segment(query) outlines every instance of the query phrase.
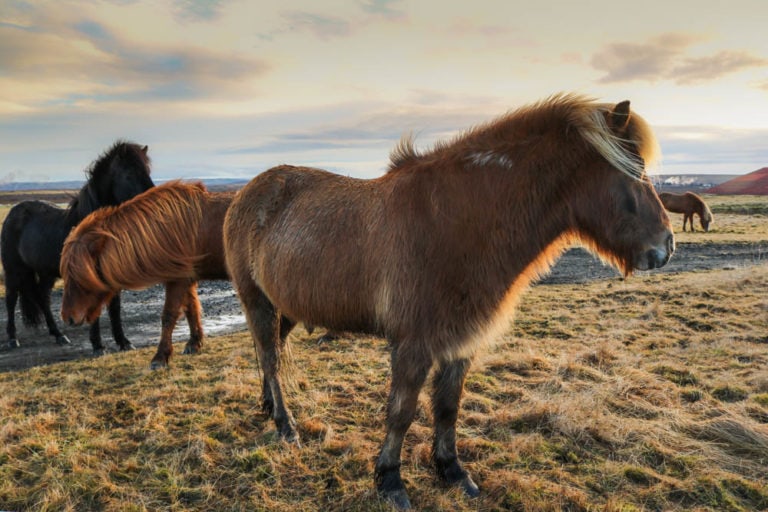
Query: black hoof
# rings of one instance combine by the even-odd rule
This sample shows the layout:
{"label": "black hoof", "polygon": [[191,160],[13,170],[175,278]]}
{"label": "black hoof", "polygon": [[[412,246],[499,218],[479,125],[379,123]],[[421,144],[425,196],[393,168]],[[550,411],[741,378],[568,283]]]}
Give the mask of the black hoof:
{"label": "black hoof", "polygon": [[129,342],[126,343],[121,345],[120,346],[120,351],[129,351],[136,350],[136,347]]}
{"label": "black hoof", "polygon": [[199,345],[195,345],[187,343],[185,346],[183,353],[185,355],[196,354],[200,352],[201,348]]}
{"label": "black hoof", "polygon": [[301,447],[301,443],[293,422],[294,421],[290,420],[285,422],[277,422],[282,424],[276,424],[279,438],[288,444],[293,444],[297,446],[297,447]]}
{"label": "black hoof", "polygon": [[396,509],[399,510],[410,510],[412,507],[406,492],[406,491],[401,489],[395,491],[385,492],[387,493],[381,492],[379,493],[381,498],[383,499]]}
{"label": "black hoof", "polygon": [[97,348],[93,350],[93,356],[96,357],[100,357],[105,355],[106,353],[106,349],[102,347],[103,348]]}
{"label": "black hoof", "polygon": [[57,337],[56,342],[59,345],[64,345],[71,344],[71,342],[67,336],[65,335],[61,335]]}
{"label": "black hoof", "polygon": [[400,464],[393,467],[385,469],[378,468],[375,472],[375,479],[378,495],[387,502],[398,510],[408,510],[412,508],[403,482],[400,475]]}
{"label": "black hoof", "polygon": [[316,344],[318,345],[322,345],[330,343],[340,338],[338,337],[340,336],[333,334],[326,334],[317,339]]}
{"label": "black hoof", "polygon": [[462,466],[455,457],[448,460],[434,460],[438,476],[444,484],[462,489],[467,496],[473,498],[478,497],[480,493],[479,488],[466,470]]}
{"label": "black hoof", "polygon": [[12,349],[17,348],[18,348],[21,346],[18,340],[19,339],[13,338],[9,340],[8,344],[8,348]]}
{"label": "black hoof", "polygon": [[460,488],[461,488],[468,497],[473,498],[477,498],[480,494],[479,488],[472,478],[467,475],[464,479],[456,484]]}
{"label": "black hoof", "polygon": [[169,367],[167,362],[156,361],[152,361],[150,367],[151,370],[154,371],[164,369]]}

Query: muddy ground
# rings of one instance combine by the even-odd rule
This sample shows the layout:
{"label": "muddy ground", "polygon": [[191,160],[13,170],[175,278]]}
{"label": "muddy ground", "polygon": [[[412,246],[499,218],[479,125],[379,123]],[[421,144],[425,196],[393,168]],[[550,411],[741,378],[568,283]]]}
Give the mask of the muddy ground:
{"label": "muddy ground", "polygon": [[[62,327],[72,344],[62,346],[56,345],[46,328],[27,328],[20,322],[20,312],[16,312],[20,348],[8,349],[5,331],[7,315],[4,307],[0,307],[0,372],[13,371],[50,363],[92,357],[92,349],[88,335],[88,327]],[[672,260],[663,268],[653,272],[670,272],[674,273],[748,266],[768,260],[768,242],[754,243],[702,244],[679,244]],[[159,336],[161,310],[164,298],[164,288],[159,285],[143,291],[123,291],[123,322],[126,335],[136,347],[156,346]],[[198,286],[204,314],[204,328],[207,337],[246,329],[239,302],[229,282],[204,281]],[[597,279],[621,279],[619,273],[580,249],[573,249],[565,254],[539,285],[562,283],[577,283]],[[175,353],[179,358],[189,331],[182,319],[174,332]],[[103,339],[109,351],[115,352],[117,348],[113,341],[106,313],[101,321]],[[53,291],[53,314],[58,318],[61,295],[61,289]]]}

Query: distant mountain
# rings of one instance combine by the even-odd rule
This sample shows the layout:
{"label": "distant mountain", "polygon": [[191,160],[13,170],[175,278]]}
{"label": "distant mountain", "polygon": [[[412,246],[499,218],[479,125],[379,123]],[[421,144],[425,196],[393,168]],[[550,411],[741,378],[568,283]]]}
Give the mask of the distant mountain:
{"label": "distant mountain", "polygon": [[707,193],[727,195],[768,195],[768,166],[745,175],[737,177],[711,188]]}
{"label": "distant mountain", "polygon": [[698,193],[708,193],[711,188],[733,179],[738,176],[731,174],[726,175],[722,174],[715,175],[705,174],[678,174],[676,175],[654,175],[650,177],[658,192],[668,192],[681,193],[687,191]]}
{"label": "distant mountain", "polygon": [[[0,191],[12,192],[17,191],[52,190],[78,190],[84,185],[85,181],[51,181],[47,182],[16,182],[0,183]],[[185,181],[203,181],[208,188],[215,189],[228,189],[239,188],[249,181],[248,179],[238,178],[214,178],[208,179],[188,178],[184,178]],[[159,184],[169,180],[158,180],[154,183]]]}
{"label": "distant mountain", "polygon": [[54,182],[14,182],[0,183],[0,191],[17,191],[40,190],[75,190],[80,188],[84,185],[85,181],[58,181]]}

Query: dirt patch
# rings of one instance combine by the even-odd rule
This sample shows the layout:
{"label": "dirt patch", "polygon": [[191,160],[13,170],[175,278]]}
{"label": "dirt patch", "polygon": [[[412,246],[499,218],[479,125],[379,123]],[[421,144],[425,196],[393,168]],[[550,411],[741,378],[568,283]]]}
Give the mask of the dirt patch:
{"label": "dirt patch", "polygon": [[[0,339],[0,372],[20,370],[35,366],[69,360],[92,357],[92,349],[89,339],[87,326],[73,328],[65,327],[64,331],[73,343],[63,346],[56,345],[45,328],[33,329],[21,325],[17,310],[18,338],[22,347],[14,349],[7,349],[5,330],[7,315],[5,308],[0,308],[0,325],[4,326]],[[663,268],[652,272],[676,273],[717,269],[731,269],[762,263],[768,259],[768,242],[755,243],[693,244],[679,244],[672,260]],[[144,291],[124,291],[122,300],[124,329],[128,338],[137,347],[155,346],[159,338],[160,326],[160,314],[164,298],[164,286],[158,285]],[[199,286],[199,293],[203,308],[206,337],[214,336],[247,329],[239,301],[229,282],[215,281],[202,281]],[[621,279],[620,274],[581,249],[572,249],[563,256],[540,285],[588,282],[597,279]],[[110,351],[118,350],[112,339],[108,318],[104,314],[101,321],[103,340]],[[183,319],[174,332],[174,342],[186,341],[189,331]],[[56,316],[60,307],[61,289],[53,291],[52,304]],[[179,357],[183,347],[177,345],[176,350]]]}

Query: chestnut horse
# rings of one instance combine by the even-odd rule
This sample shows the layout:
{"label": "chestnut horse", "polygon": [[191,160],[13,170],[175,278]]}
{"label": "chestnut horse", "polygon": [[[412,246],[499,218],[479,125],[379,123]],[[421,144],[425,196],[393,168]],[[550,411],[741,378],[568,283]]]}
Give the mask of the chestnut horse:
{"label": "chestnut horse", "polygon": [[686,231],[686,223],[689,223],[691,232],[695,231],[693,223],[693,215],[698,214],[702,228],[708,232],[710,225],[714,220],[710,209],[701,197],[692,192],[686,192],[682,194],[677,194],[666,192],[661,192],[659,196],[666,210],[673,213],[682,213],[684,216],[683,227],[683,231]]}
{"label": "chestnut horse", "polygon": [[172,333],[181,312],[185,313],[190,330],[190,338],[183,353],[196,353],[201,349],[203,337],[200,302],[197,293],[197,281],[201,279],[228,279],[222,247],[222,230],[224,215],[235,194],[229,192],[211,193],[200,183],[185,183],[174,181],[156,187],[117,207],[102,209],[88,216],[71,233],[65,242],[61,260],[61,273],[64,279],[61,315],[64,321],[74,325],[90,322],[99,315],[102,306],[123,289],[142,289],[161,282],[165,283],[166,293],[162,316],[162,331],[158,349],[151,363],[152,370],[167,366],[173,350]]}
{"label": "chestnut horse", "polygon": [[297,320],[335,330],[369,333],[387,338],[391,346],[391,379],[384,441],[375,466],[375,482],[380,495],[398,508],[411,507],[400,473],[400,456],[404,437],[413,419],[420,391],[434,366],[432,401],[434,432],[432,457],[438,477],[476,497],[480,490],[457,459],[456,422],[465,377],[476,351],[505,327],[505,321],[529,283],[545,273],[566,248],[578,241],[626,274],[664,266],[674,250],[674,237],[668,218],[645,171],[645,164],[655,157],[658,145],[647,123],[630,111],[628,100],[615,105],[602,104],[574,95],[560,95],[505,115],[421,154],[415,151],[411,139],[404,139],[392,154],[389,172],[371,181],[351,178],[317,169],[282,165],[255,177],[237,194],[224,221],[224,242],[227,265],[244,310],[263,374],[263,408],[270,413],[282,439],[298,442],[294,419],[285,404],[279,369],[287,334]]}

